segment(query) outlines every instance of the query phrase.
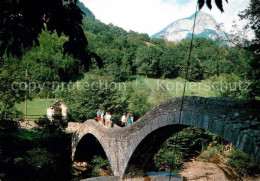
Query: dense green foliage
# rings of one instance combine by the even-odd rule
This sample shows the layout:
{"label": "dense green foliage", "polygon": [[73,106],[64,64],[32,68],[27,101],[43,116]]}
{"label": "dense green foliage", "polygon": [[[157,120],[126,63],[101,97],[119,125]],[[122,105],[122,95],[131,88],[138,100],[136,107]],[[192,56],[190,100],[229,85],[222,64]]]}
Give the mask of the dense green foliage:
{"label": "dense green foliage", "polygon": [[188,161],[199,154],[203,147],[207,146],[212,140],[211,136],[200,129],[191,127],[189,127],[184,129],[178,133],[173,134],[163,145],[156,155],[154,157],[154,161],[156,165],[159,170],[168,170],[172,167],[175,172],[177,172],[182,168],[182,164],[186,161]]}
{"label": "dense green foliage", "polygon": [[92,77],[87,77],[83,81],[73,84],[76,86],[77,84],[80,89],[73,89],[69,87],[68,88],[57,93],[61,97],[62,97],[67,106],[70,108],[69,111],[70,120],[77,121],[84,121],[88,119],[92,119],[96,117],[96,113],[98,109],[104,110],[106,112],[110,112],[113,114],[112,120],[115,121],[121,120],[120,119],[121,114],[127,109],[127,103],[125,99],[121,97],[123,95],[117,90],[117,85],[106,79],[102,79],[97,77],[96,78]]}
{"label": "dense green foliage", "polygon": [[239,174],[243,176],[244,175],[252,175],[259,174],[260,172],[259,166],[253,161],[252,160],[249,156],[249,155],[245,153],[238,149],[239,148],[234,147],[231,152],[231,154],[227,157],[229,157],[228,164],[229,165],[236,170]]}
{"label": "dense green foliage", "polygon": [[64,48],[64,53],[72,54],[75,58],[79,58],[86,67],[88,66],[88,58],[86,50],[87,41],[81,26],[82,25],[83,13],[77,5],[77,0],[65,0],[67,1],[59,0],[54,1],[52,0],[29,0],[25,1],[21,0],[14,1],[10,0],[6,0],[0,2],[0,16],[2,20],[0,23],[0,55],[1,59],[4,54],[16,56],[20,58],[22,57],[23,53],[33,46],[39,45],[38,37],[45,28],[52,32],[56,30],[59,37],[63,33],[70,38],[63,44]]}
{"label": "dense green foliage", "polygon": [[120,83],[116,83],[110,80],[114,79],[111,77],[106,77],[108,78],[93,76],[89,75],[79,82],[74,83],[69,86],[64,88],[64,90],[56,90],[56,96],[62,99],[66,104],[70,108],[68,114],[70,121],[77,121],[82,122],[88,119],[96,118],[96,114],[98,109],[108,112],[112,113],[112,121],[119,125],[121,124],[120,120],[123,113],[131,113],[135,116],[135,120],[140,117],[145,113],[151,108],[151,104],[148,102],[149,90],[147,87],[141,88],[138,90],[134,89],[132,84]]}
{"label": "dense green foliage", "polygon": [[31,83],[31,88],[35,88],[32,93],[39,93],[34,96],[40,95],[38,97],[53,97],[53,90],[57,87],[53,86],[56,82],[67,81],[73,79],[73,75],[77,75],[80,70],[79,60],[75,59],[68,55],[64,55],[62,52],[64,51],[63,44],[67,38],[63,35],[60,39],[56,33],[51,34],[47,31],[43,31],[41,35],[39,36],[39,40],[40,46],[34,47],[29,51],[26,52],[21,61],[24,68],[26,68],[28,72],[28,76],[29,84]]}
{"label": "dense green foliage", "polygon": [[[113,76],[118,81],[130,80],[131,76],[140,75],[159,78],[159,77],[168,78],[185,77],[184,73],[187,64],[188,52],[190,43],[189,39],[184,40],[176,44],[177,43],[168,42],[162,39],[154,39],[150,40],[147,34],[140,34],[132,31],[128,32],[111,24],[106,25],[95,19],[95,18],[91,16],[89,17],[85,17],[84,25],[85,29],[85,33],[89,42],[88,50],[96,56],[92,56],[92,69],[102,69],[98,73],[108,74]],[[188,79],[195,81],[206,79],[212,76],[224,73],[228,74],[231,73],[235,74],[241,78],[245,78],[250,69],[249,63],[253,58],[250,52],[240,47],[233,47],[219,46],[218,41],[209,40],[204,38],[195,38],[191,60],[191,64],[189,68],[189,75]]]}
{"label": "dense green foliage", "polygon": [[[105,67],[102,72],[112,75],[119,81],[129,80],[131,76],[140,75],[159,78],[159,77],[168,78],[185,77],[185,72],[187,63],[188,53],[190,43],[189,39],[184,40],[177,44],[173,44],[160,39],[155,39],[144,41],[144,38],[140,34],[132,32],[124,32],[119,28],[109,25],[110,29],[104,34],[96,33],[98,34],[88,33],[86,35],[90,43],[89,47],[90,51],[95,53],[102,62]],[[219,46],[217,42],[203,38],[195,38],[188,79],[194,81],[203,80],[215,75],[219,75],[223,73],[233,73],[237,75],[241,78],[245,78],[250,68],[249,63],[253,56],[247,51],[242,48],[236,47],[231,48],[223,46]],[[99,67],[93,65],[91,69],[96,69]],[[93,59],[94,63],[98,61],[97,59]]]}
{"label": "dense green foliage", "polygon": [[250,91],[249,93],[250,87],[251,84],[253,83],[248,80],[244,79],[242,79],[237,75],[230,73],[232,74],[222,74],[219,76],[214,76],[210,78],[210,80],[212,83],[217,82],[217,84],[215,84],[215,92],[217,96],[222,97],[228,97],[244,99],[250,97]]}
{"label": "dense green foliage", "polygon": [[257,176],[260,172],[260,167],[251,159],[249,155],[243,152],[237,148],[231,146],[232,150],[224,152],[225,145],[229,143],[213,134],[194,127],[189,127],[184,129],[178,133],[173,134],[170,138],[167,139],[159,150],[154,156],[154,161],[158,169],[162,171],[169,171],[172,166],[174,172],[178,172],[183,169],[183,163],[195,158],[199,159],[205,162],[220,164],[226,164],[232,171],[234,179],[242,178],[244,176]]}
{"label": "dense green foliage", "polygon": [[240,13],[240,18],[249,20],[249,26],[253,31],[254,29],[255,37],[247,48],[249,51],[253,53],[254,57],[255,58],[250,61],[250,70],[248,73],[248,77],[252,80],[253,80],[250,91],[250,96],[253,98],[259,98],[260,96],[260,78],[259,80],[260,74],[260,42],[259,44],[260,38],[260,13],[259,8],[260,10],[260,4],[258,0],[251,0],[249,6],[245,10]]}
{"label": "dense green foliage", "polygon": [[19,87],[15,85],[16,86],[13,86],[13,82],[17,82],[24,81],[24,77],[22,73],[21,68],[22,68],[17,59],[13,58],[9,58],[0,63],[0,128],[1,126],[1,120],[11,120],[15,118],[19,117],[19,113],[17,111],[14,106],[16,102],[17,103],[21,102],[24,98],[24,93],[25,93],[24,89],[19,89]]}
{"label": "dense green foliage", "polygon": [[71,159],[70,158],[70,142],[71,136],[65,133],[57,131],[53,133],[46,131],[34,131],[20,130],[9,132],[5,131],[1,131],[0,136],[0,141],[1,145],[0,150],[0,179],[7,180],[70,180]]}
{"label": "dense green foliage", "polygon": [[100,169],[107,169],[107,168],[109,165],[109,161],[107,159],[103,159],[103,158],[99,156],[95,156],[92,160],[91,163],[93,166],[93,170],[91,174],[91,177],[96,177],[100,176]]}

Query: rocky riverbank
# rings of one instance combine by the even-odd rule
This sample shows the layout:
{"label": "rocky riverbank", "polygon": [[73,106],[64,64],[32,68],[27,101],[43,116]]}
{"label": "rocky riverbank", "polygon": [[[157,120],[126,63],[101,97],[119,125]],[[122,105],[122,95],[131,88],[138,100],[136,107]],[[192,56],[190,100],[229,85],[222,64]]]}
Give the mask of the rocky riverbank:
{"label": "rocky riverbank", "polygon": [[239,177],[235,172],[230,169],[225,165],[220,163],[218,164],[214,163],[210,163],[199,161],[192,161],[194,162],[189,162],[185,164],[186,169],[183,170],[180,174],[183,178],[183,180],[192,181],[205,181],[203,180],[212,181],[218,180],[221,181],[234,180],[253,181],[260,181],[260,177],[255,178],[245,177]]}

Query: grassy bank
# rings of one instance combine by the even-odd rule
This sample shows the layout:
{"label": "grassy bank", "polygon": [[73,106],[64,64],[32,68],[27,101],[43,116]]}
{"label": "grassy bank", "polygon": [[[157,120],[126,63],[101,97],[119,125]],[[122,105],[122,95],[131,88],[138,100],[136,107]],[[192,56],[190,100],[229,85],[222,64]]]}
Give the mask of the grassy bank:
{"label": "grassy bank", "polygon": [[[36,120],[41,116],[42,116],[46,115],[46,111],[47,107],[56,102],[58,100],[52,99],[34,99],[32,100],[28,100],[27,103],[27,109],[28,119],[32,120]],[[25,110],[25,102],[23,102],[15,105],[16,109],[24,114]]]}
{"label": "grassy bank", "polygon": [[[159,94],[165,94],[165,99],[168,99],[177,97],[181,97],[183,93],[184,83],[184,79],[180,78],[174,79],[158,79],[144,78],[140,78],[140,81],[142,85],[136,86],[136,81],[131,82],[137,90],[141,88],[140,86],[146,86],[147,89],[151,90],[148,100],[151,104],[155,104],[158,102],[155,102],[159,92]],[[206,79],[205,81],[197,82],[190,82],[188,81],[186,85],[186,89],[185,96],[192,96],[211,97],[215,97],[216,93],[213,91],[211,89],[208,85],[208,81]]]}

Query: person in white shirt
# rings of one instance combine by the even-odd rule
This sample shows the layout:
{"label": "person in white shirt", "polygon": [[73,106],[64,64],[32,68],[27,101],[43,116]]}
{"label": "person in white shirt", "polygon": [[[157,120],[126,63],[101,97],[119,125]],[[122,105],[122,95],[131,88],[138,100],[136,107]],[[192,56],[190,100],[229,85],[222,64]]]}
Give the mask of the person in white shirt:
{"label": "person in white shirt", "polygon": [[104,122],[104,111],[102,111],[101,116],[101,124],[104,125],[105,125]]}
{"label": "person in white shirt", "polygon": [[121,125],[124,126],[125,126],[127,120],[126,119],[126,114],[124,113],[121,119]]}
{"label": "person in white shirt", "polygon": [[111,117],[112,117],[110,113],[111,112],[108,112],[107,117],[107,127],[111,127],[110,128],[112,127],[112,122]]}
{"label": "person in white shirt", "polygon": [[105,126],[109,125],[108,124],[108,112],[106,112],[105,119]]}

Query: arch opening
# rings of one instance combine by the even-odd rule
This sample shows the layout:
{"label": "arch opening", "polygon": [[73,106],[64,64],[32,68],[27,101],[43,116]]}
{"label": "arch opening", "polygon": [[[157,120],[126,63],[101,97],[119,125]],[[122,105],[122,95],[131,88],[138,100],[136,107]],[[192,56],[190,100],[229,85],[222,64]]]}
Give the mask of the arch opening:
{"label": "arch opening", "polygon": [[[200,155],[202,155],[198,158],[203,159],[206,155],[206,158],[211,160],[210,162],[218,164],[220,160],[215,160],[222,158],[224,154],[231,154],[232,148],[232,143],[216,134],[197,127],[185,125],[169,125],[160,128],[152,132],[145,137],[138,145],[133,152],[130,158],[124,173],[123,177],[124,179],[140,177],[146,177],[148,172],[169,171],[169,165],[161,170],[161,167],[158,167],[155,162],[159,162],[154,160],[155,156],[158,152],[163,147],[165,147],[164,143],[169,142],[174,140],[174,134],[178,132],[179,139],[178,144],[190,145],[186,143],[189,143],[196,142],[195,146],[190,146],[188,147],[190,151],[186,152],[181,152],[184,157],[181,157],[180,166],[183,162],[189,162],[191,159],[196,158]],[[224,168],[223,171],[227,178],[235,177],[237,173],[235,174],[227,168],[227,172]],[[211,158],[207,155],[212,149],[217,152],[218,155],[214,156]],[[185,136],[186,132],[189,135],[193,134],[194,136]],[[184,168],[181,166],[175,173],[178,173],[179,169]],[[244,158],[239,159],[248,159],[245,155]],[[194,137],[196,139],[186,139]],[[220,149],[216,147],[222,145]],[[251,168],[245,172],[253,170]],[[197,143],[201,140],[201,144]],[[193,133],[193,130],[197,130]],[[232,156],[237,156],[235,155],[229,155]],[[211,146],[213,144],[213,149]],[[171,158],[171,156],[166,158]],[[257,166],[258,170],[260,168]],[[164,149],[163,151],[168,150]],[[204,140],[209,139],[206,141]],[[210,147],[207,146],[211,145]],[[168,151],[169,153],[169,146]],[[164,157],[161,158],[165,159]]]}
{"label": "arch opening", "polygon": [[104,159],[108,159],[107,158],[106,154],[102,146],[94,135],[90,134],[85,134],[87,135],[84,135],[78,144],[76,150],[75,154],[74,159],[76,162],[90,162],[96,156],[100,156]]}
{"label": "arch opening", "polygon": [[111,168],[111,166],[106,154],[102,146],[98,140],[94,135],[90,134],[85,134],[81,139],[76,148],[75,154],[74,156],[73,171],[73,175],[75,175],[77,179],[78,178],[87,178],[101,176],[113,175]]}
{"label": "arch opening", "polygon": [[157,169],[154,162],[153,158],[154,156],[159,150],[165,141],[175,133],[180,131],[189,126],[181,125],[169,125],[160,128],[152,132],[148,135],[139,143],[137,147],[134,151],[129,161],[125,170],[123,178],[133,178],[137,176],[146,176],[146,172],[156,171]]}

